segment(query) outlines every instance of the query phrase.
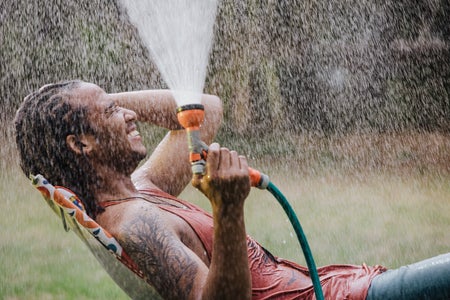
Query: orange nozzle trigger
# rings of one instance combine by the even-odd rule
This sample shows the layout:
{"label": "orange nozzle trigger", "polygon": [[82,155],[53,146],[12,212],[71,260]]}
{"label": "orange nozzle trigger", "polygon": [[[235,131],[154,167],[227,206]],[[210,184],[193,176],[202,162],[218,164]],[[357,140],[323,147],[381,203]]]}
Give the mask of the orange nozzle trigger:
{"label": "orange nozzle trigger", "polygon": [[193,162],[200,161],[201,159],[201,155],[198,153],[190,153],[189,156],[190,161]]}
{"label": "orange nozzle trigger", "polygon": [[195,153],[193,152],[189,154],[189,156],[190,162],[194,162],[199,161],[203,159],[206,160],[208,152],[204,149],[203,148],[202,153]]}

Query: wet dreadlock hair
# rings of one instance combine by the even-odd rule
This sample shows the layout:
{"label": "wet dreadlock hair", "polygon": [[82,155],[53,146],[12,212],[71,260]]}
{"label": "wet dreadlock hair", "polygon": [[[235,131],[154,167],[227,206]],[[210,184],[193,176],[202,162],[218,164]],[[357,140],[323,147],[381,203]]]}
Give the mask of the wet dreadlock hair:
{"label": "wet dreadlock hair", "polygon": [[87,118],[87,109],[80,105],[75,106],[70,104],[70,91],[79,87],[81,81],[66,81],[58,83],[46,85],[26,97],[17,112],[15,119],[15,126],[16,142],[20,156],[20,165],[26,176],[41,174],[53,184],[67,187],[74,191],[82,200],[89,215],[95,217],[97,210],[92,194],[88,189],[96,179],[86,173],[90,168],[88,161],[83,155],[78,155],[67,146],[66,137],[70,134],[79,135],[93,132]]}

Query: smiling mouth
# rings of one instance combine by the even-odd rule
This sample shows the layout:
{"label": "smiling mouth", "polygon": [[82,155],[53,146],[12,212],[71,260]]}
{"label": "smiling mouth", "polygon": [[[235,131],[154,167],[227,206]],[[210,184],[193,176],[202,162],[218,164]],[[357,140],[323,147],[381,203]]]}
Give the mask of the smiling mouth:
{"label": "smiling mouth", "polygon": [[128,135],[130,137],[135,137],[140,135],[140,133],[136,130],[131,131]]}

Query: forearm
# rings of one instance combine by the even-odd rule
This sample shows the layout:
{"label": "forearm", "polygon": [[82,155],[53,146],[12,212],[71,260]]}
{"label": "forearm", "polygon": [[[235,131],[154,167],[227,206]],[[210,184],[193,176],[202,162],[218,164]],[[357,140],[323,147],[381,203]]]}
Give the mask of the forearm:
{"label": "forearm", "polygon": [[[136,112],[139,121],[150,123],[171,130],[183,129],[178,121],[176,114],[176,109],[178,106],[170,90],[143,90],[141,91],[126,92],[109,95],[114,102],[118,105],[132,110]],[[208,144],[215,134],[222,120],[222,107],[220,99],[214,95],[203,94],[200,98],[205,110],[205,119],[202,128],[202,136]]]}
{"label": "forearm", "polygon": [[192,182],[211,202],[214,222],[214,236],[212,256],[207,279],[203,290],[202,299],[251,299],[251,277],[249,268],[247,242],[244,220],[244,202],[250,191],[250,184],[247,161],[244,156],[239,156],[237,152],[221,147],[216,143],[212,143],[209,148],[208,159],[206,165],[206,174],[194,176]]}
{"label": "forearm", "polygon": [[245,227],[244,220],[243,203],[237,205],[222,205],[219,207],[213,207],[214,229],[214,242],[211,262],[207,282],[203,295],[203,299],[251,299],[251,277],[249,268]]}
{"label": "forearm", "polygon": [[[177,105],[170,90],[149,90],[147,91],[130,92],[110,95],[118,105],[137,111],[139,121],[149,122],[162,127],[172,130],[160,143],[146,163],[133,173],[133,179],[137,187],[145,187],[152,183],[171,195],[179,195],[188,183],[191,177],[191,168],[188,160],[189,154],[186,134],[176,130],[181,128],[176,117],[176,109]],[[222,122],[222,104],[218,97],[204,94],[201,99],[205,110],[204,121],[200,130],[201,139],[208,144],[213,140]]]}
{"label": "forearm", "polygon": [[181,129],[176,117],[176,110],[177,104],[170,90],[141,90],[143,91],[121,92],[123,93],[110,94],[110,96],[115,103],[120,106],[134,111],[137,115],[138,120],[142,122],[152,123],[152,124],[172,130]]}

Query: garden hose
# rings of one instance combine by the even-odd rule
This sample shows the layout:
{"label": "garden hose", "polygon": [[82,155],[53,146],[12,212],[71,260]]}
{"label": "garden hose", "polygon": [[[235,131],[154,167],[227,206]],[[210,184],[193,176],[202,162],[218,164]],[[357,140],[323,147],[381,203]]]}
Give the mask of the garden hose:
{"label": "garden hose", "polygon": [[304,233],[299,221],[293,209],[285,197],[275,185],[271,182],[268,183],[267,189],[278,201],[284,210],[288,217],[288,218],[292,225],[296,234],[302,249],[313,284],[315,294],[317,300],[323,300],[324,298],[316,266],[305,234]]}
{"label": "garden hose", "polygon": [[[294,211],[285,197],[274,184],[270,181],[268,176],[254,169],[249,168],[249,174],[251,186],[261,189],[267,189],[278,201],[287,215],[293,227],[304,254],[307,265],[313,284],[315,294],[317,300],[322,300],[324,299],[319,277],[312,254],[305,235],[298,219]],[[200,104],[188,104],[177,108],[177,117],[179,122],[186,130],[190,155],[189,157],[191,164],[193,174],[203,174],[206,162],[208,147],[200,138],[199,130],[204,118],[204,107]]]}

